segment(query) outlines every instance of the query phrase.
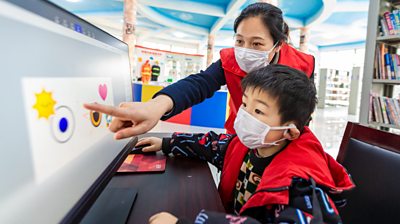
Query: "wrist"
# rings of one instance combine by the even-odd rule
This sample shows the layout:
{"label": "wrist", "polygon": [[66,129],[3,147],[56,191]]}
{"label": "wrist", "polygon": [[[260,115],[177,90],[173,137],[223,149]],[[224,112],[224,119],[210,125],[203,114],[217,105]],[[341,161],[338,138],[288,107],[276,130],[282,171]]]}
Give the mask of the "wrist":
{"label": "wrist", "polygon": [[154,98],[147,102],[151,103],[155,103],[153,104],[157,105],[157,111],[160,112],[161,116],[162,116],[167,113],[168,113],[172,110],[174,105],[173,104],[173,100],[168,96],[163,94],[159,94],[161,95],[158,95]]}
{"label": "wrist", "polygon": [[169,155],[171,152],[171,139],[173,138],[167,137],[162,139],[161,150],[165,155]]}

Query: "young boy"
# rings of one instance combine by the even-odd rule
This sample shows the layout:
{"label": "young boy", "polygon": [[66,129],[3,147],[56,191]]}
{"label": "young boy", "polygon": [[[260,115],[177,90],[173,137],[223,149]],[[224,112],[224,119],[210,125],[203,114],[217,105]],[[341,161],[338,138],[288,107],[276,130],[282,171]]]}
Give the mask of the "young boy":
{"label": "young boy", "polygon": [[[335,206],[344,205],[345,201],[339,197],[342,191],[351,189],[355,186],[344,168],[330,156],[324,152],[319,141],[305,125],[313,112],[317,101],[315,87],[305,74],[299,71],[283,65],[270,65],[247,75],[242,81],[243,103],[238,112],[234,125],[237,135],[219,134],[212,132],[205,134],[190,134],[174,133],[172,138],[147,138],[140,141],[137,145],[152,144],[143,151],[156,151],[161,150],[166,154],[180,155],[190,157],[197,157],[211,163],[222,171],[219,187],[220,196],[227,212],[235,214],[230,215],[206,211],[200,211],[195,223],[308,223],[342,223]],[[176,223],[179,219],[168,213],[160,213],[150,218],[150,223]]]}

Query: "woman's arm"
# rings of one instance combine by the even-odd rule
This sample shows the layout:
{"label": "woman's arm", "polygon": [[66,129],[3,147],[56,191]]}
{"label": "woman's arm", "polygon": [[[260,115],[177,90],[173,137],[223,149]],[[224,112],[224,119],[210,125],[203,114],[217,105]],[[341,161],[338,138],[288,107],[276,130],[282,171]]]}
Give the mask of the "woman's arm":
{"label": "woman's arm", "polygon": [[154,127],[160,119],[164,120],[169,118],[192,106],[201,102],[205,99],[210,97],[223,85],[225,85],[225,78],[220,59],[199,74],[192,75],[164,89],[155,95],[152,100],[145,102],[127,102],[121,103],[118,107],[114,106],[106,105],[95,103],[90,103],[84,104],[85,108],[92,111],[96,111],[110,115],[113,117],[110,127],[110,131],[115,132],[114,139],[122,139],[145,133]]}
{"label": "woman's arm", "polygon": [[167,114],[160,119],[165,120],[181,112],[186,109],[203,101],[207,98],[212,97],[214,93],[220,89],[220,87],[226,84],[226,82],[223,68],[220,60],[219,60],[209,66],[205,71],[200,71],[200,73],[191,75],[163,89],[157,93],[155,95],[153,98],[156,99],[161,96],[169,96],[173,103],[173,109]]}

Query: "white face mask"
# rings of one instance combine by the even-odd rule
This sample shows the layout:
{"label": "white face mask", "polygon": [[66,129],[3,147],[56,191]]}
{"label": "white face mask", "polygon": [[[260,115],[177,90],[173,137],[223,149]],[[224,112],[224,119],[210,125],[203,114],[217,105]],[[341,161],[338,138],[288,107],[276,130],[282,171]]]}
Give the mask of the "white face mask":
{"label": "white face mask", "polygon": [[260,148],[270,147],[276,145],[281,141],[286,140],[286,137],[273,142],[269,143],[264,142],[265,137],[267,136],[270,130],[285,130],[284,135],[290,128],[294,128],[295,126],[293,123],[288,126],[284,126],[272,127],[260,121],[247,112],[243,108],[239,108],[234,124],[234,128],[240,141],[247,147],[251,149]]}
{"label": "white face mask", "polygon": [[251,49],[240,47],[235,46],[234,48],[235,54],[235,58],[240,68],[247,73],[258,69],[267,66],[269,63],[268,58],[271,51],[275,48],[276,44],[272,47],[272,49],[268,51],[262,51]]}

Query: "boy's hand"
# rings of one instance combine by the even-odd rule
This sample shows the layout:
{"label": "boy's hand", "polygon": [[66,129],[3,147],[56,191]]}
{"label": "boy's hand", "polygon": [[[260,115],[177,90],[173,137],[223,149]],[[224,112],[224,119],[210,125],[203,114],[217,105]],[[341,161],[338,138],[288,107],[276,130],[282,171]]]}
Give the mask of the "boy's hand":
{"label": "boy's hand", "polygon": [[154,215],[149,219],[149,224],[174,224],[178,221],[177,217],[176,217],[169,213],[165,212],[161,212]]}
{"label": "boy's hand", "polygon": [[141,139],[140,139],[136,145],[137,146],[139,146],[148,144],[151,146],[144,147],[142,151],[145,152],[153,152],[160,151],[162,147],[162,140],[161,138],[153,137],[149,137]]}

